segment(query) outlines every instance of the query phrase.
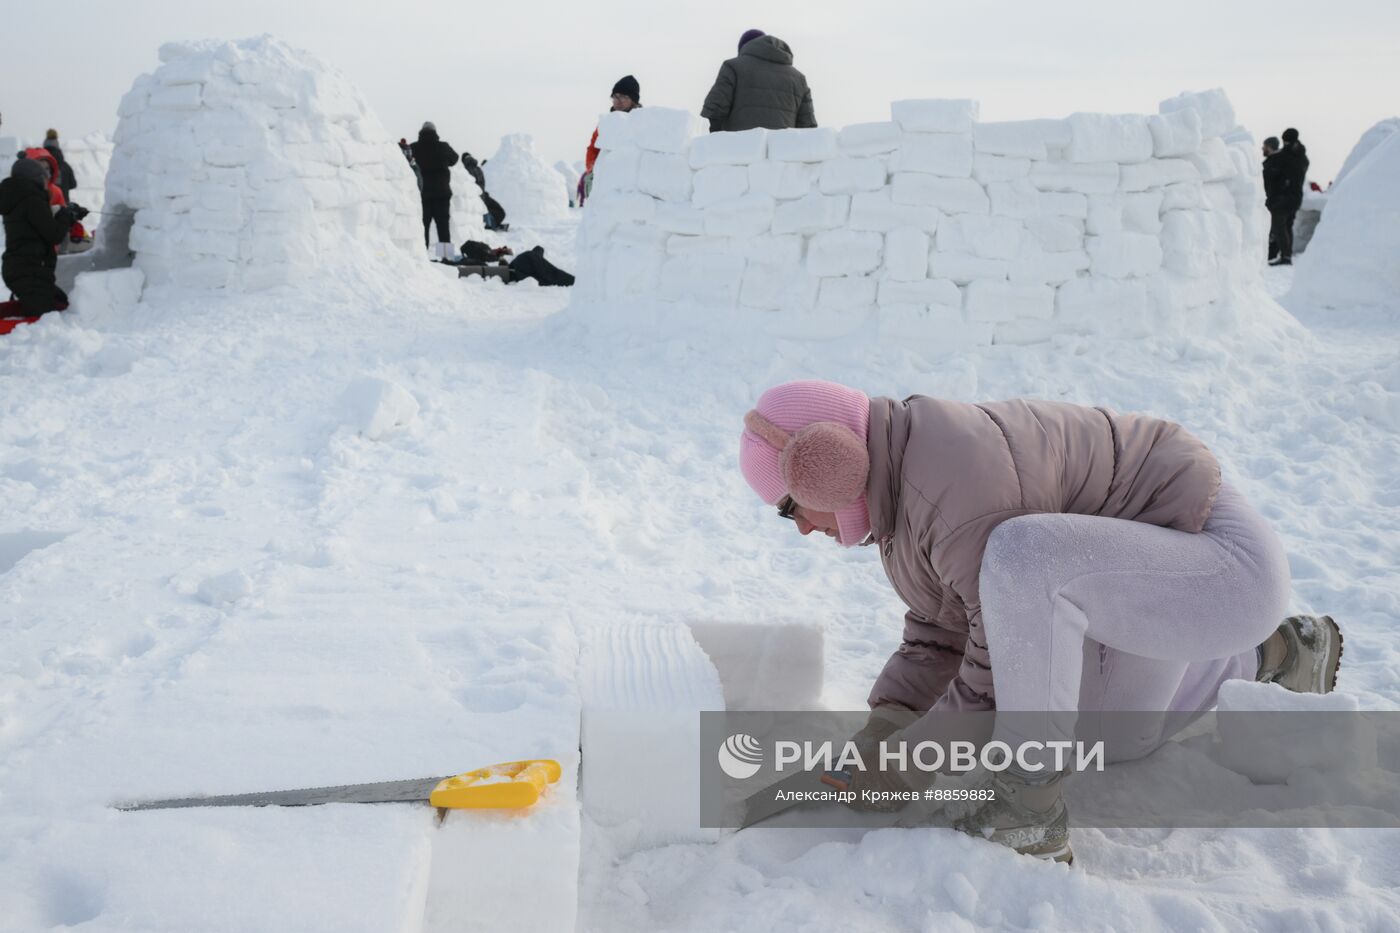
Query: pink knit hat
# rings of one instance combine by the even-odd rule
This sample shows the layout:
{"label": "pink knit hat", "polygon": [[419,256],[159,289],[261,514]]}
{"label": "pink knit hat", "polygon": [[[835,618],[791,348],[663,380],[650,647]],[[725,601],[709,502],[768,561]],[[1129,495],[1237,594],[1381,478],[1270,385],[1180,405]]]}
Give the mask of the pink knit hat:
{"label": "pink knit hat", "polygon": [[[865,446],[869,422],[869,397],[857,390],[830,382],[811,380],[785,383],[765,391],[750,414],[740,440],[740,466],[745,479],[764,501],[773,505],[789,493],[802,506],[836,513],[839,542],[846,547],[858,544],[870,533],[870,522],[864,489],[869,466]],[[800,495],[789,488],[790,482],[799,488]]]}

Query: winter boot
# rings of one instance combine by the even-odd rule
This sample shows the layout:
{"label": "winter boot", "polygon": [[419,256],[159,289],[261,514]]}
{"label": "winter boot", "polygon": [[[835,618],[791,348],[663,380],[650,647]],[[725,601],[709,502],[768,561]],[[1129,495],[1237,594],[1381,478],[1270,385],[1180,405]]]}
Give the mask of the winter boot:
{"label": "winter boot", "polygon": [[1069,840],[1068,818],[1061,787],[1066,773],[1055,773],[1047,779],[1024,775],[1013,768],[1000,773],[992,773],[975,789],[988,791],[989,799],[947,804],[945,811],[953,820],[953,829],[1014,849],[1018,853],[1069,864],[1074,860]]}
{"label": "winter boot", "polygon": [[1343,640],[1339,627],[1330,616],[1294,616],[1287,618],[1260,648],[1260,665],[1256,680],[1265,683],[1276,683],[1296,693],[1327,694],[1335,688],[1343,646]]}

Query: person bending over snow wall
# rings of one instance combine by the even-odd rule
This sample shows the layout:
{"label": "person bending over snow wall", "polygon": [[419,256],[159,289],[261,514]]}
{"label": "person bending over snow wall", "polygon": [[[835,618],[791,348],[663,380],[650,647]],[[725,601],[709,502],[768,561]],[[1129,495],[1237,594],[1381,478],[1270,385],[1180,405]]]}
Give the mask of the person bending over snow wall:
{"label": "person bending over snow wall", "polygon": [[449,144],[439,138],[434,124],[430,121],[423,124],[417,140],[410,147],[413,158],[421,174],[421,192],[425,247],[430,249],[429,232],[432,225],[436,224],[439,244],[450,244],[451,237],[449,225],[451,196],[450,168],[458,163],[458,154]]}
{"label": "person bending over snow wall", "polygon": [[717,77],[703,104],[701,116],[709,121],[711,132],[748,130],[755,128],[777,129],[817,127],[812,98],[805,76],[793,66],[793,53],[786,43],[759,30],[748,30],[739,39],[739,55],[722,63]]}
{"label": "person bending over snow wall", "polygon": [[0,182],[0,214],[4,217],[5,247],[0,267],[4,283],[19,302],[19,310],[26,315],[35,316],[67,306],[67,296],[56,284],[55,271],[57,263],[56,247],[65,239],[75,220],[70,208],[50,205],[47,174],[44,167],[35,159],[23,158],[12,165],[10,177]]}
{"label": "person bending over snow wall", "polygon": [[[1240,678],[1274,682],[1299,692],[1330,692],[1340,663],[1341,634],[1331,619],[1280,621],[1290,591],[1289,567],[1281,542],[1266,520],[1222,476],[1214,454],[1180,425],[1148,416],[1035,399],[972,404],[926,397],[870,398],[858,390],[829,382],[802,381],[770,388],[744,418],[739,465],[748,484],[804,535],[819,530],[843,545],[876,544],[890,582],[908,607],[902,644],[883,669],[870,694],[871,717],[854,739],[858,748],[894,742],[946,741],[953,713],[1011,709],[1016,716],[996,716],[992,737],[1016,749],[1028,741],[1073,740],[1078,711],[1145,710],[1161,715],[1160,735],[1132,736],[1109,760],[1143,757],[1213,705],[1222,682]],[[982,796],[947,807],[958,829],[1042,858],[1071,861],[1068,819],[1060,788],[1065,775],[1043,767],[1032,775],[1013,766],[982,778]],[[917,791],[915,775],[871,769],[854,774],[851,791]],[[1085,668],[1085,640],[1099,643],[1100,664]],[[1022,735],[1027,714],[1041,735]]]}

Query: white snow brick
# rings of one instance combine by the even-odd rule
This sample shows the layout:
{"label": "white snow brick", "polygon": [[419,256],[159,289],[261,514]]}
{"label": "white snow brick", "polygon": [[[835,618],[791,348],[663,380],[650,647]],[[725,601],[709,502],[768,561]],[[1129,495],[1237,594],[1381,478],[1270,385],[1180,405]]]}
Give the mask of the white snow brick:
{"label": "white snow brick", "polygon": [[1071,132],[1071,141],[1065,152],[1066,160],[1073,163],[1117,162],[1122,163],[1137,163],[1146,161],[1153,156],[1153,141],[1145,117],[1136,115],[1117,115],[1081,112],[1072,114],[1067,119]]}
{"label": "white snow brick", "polygon": [[925,280],[927,269],[930,244],[929,236],[920,230],[905,228],[889,232],[885,237],[885,270],[889,279],[909,282]]}
{"label": "white snow brick", "polygon": [[748,194],[715,204],[704,210],[706,235],[743,236],[755,236],[768,232],[774,219],[775,201],[770,197],[763,195]]}
{"label": "white snow brick", "polygon": [[201,108],[203,84],[184,84],[170,87],[157,87],[150,92],[147,105],[153,110],[185,111],[195,111]]}
{"label": "white snow brick", "polygon": [[990,199],[992,215],[1020,218],[1029,218],[1041,214],[1040,200],[1043,195],[1026,177],[1012,181],[988,183],[986,187]]}
{"label": "white snow brick", "polygon": [[931,206],[895,204],[892,200],[890,188],[883,188],[877,191],[858,193],[851,198],[849,218],[846,224],[851,230],[886,232],[908,227],[931,233],[936,230],[940,221],[939,211]]}
{"label": "white snow brick", "polygon": [[1125,278],[1151,275],[1163,267],[1163,247],[1154,235],[1124,232],[1114,235],[1086,237],[1086,249],[1091,259],[1091,271],[1093,275],[1111,278]]}
{"label": "white snow brick", "polygon": [[1054,289],[1043,285],[1024,286],[994,281],[980,280],[971,282],[965,289],[965,308],[969,320],[987,322],[1011,321],[1019,318],[1050,319],[1054,311]]}
{"label": "white snow brick", "polygon": [[1011,259],[1019,255],[1025,230],[1021,222],[1013,218],[966,214],[952,216],[940,225],[936,237],[938,251],[953,253],[962,252],[988,259]]}
{"label": "white snow brick", "polygon": [[1098,236],[1115,235],[1123,231],[1123,198],[1117,194],[1093,195],[1088,197],[1088,213],[1086,217],[1085,230],[1089,235]]}
{"label": "white snow brick", "polygon": [[642,149],[655,152],[676,154],[683,153],[697,133],[698,129],[696,118],[686,110],[664,107],[646,107],[629,112],[632,134],[635,145]]}
{"label": "white snow brick", "polygon": [[900,281],[887,277],[879,282],[878,302],[881,307],[904,305],[936,306],[960,311],[962,304],[961,293],[954,282],[944,279],[924,279],[916,281]]}
{"label": "white snow brick", "polygon": [[1146,313],[1148,302],[1147,288],[1144,280],[1083,277],[1067,281],[1057,288],[1055,302],[1057,315],[1067,321],[1092,323],[1096,321],[1140,317]]}
{"label": "white snow brick", "polygon": [[658,286],[660,271],[665,255],[659,251],[639,249],[618,245],[608,249],[604,275],[604,295],[611,299],[655,294]]}
{"label": "white snow brick", "polygon": [[1039,200],[1041,213],[1050,216],[1061,216],[1079,219],[1087,218],[1088,205],[1087,196],[1081,193],[1071,192],[1060,192],[1042,191]]}
{"label": "white snow brick", "polygon": [[891,196],[893,203],[900,204],[936,207],[945,213],[990,213],[990,201],[981,185],[969,178],[948,178],[918,173],[897,173],[893,176]]}
{"label": "white snow brick", "polygon": [[[1160,216],[1163,199],[1161,190],[1123,195],[1122,206],[1123,228],[1128,231],[1156,235],[1161,231],[1162,226]],[[1228,209],[1233,208],[1233,200],[1226,189],[1224,194],[1227,199]]]}
{"label": "white snow brick", "polygon": [[605,232],[620,223],[633,222],[650,222],[655,215],[658,202],[650,196],[636,192],[611,193],[606,196],[590,199],[585,218],[586,222],[595,225]]}
{"label": "white snow brick", "polygon": [[770,131],[768,135],[768,158],[773,161],[788,162],[820,162],[839,156],[837,131],[832,127],[785,129]]}
{"label": "white snow brick", "polygon": [[871,158],[858,158],[846,157],[829,160],[821,164],[819,187],[823,194],[851,194],[861,191],[873,191],[884,187],[886,179],[886,168],[883,160]]}
{"label": "white snow brick", "polygon": [[1035,243],[1045,252],[1063,252],[1080,249],[1083,245],[1084,227],[1082,223],[1069,218],[1053,216],[1028,217],[1025,222],[1028,233]]}
{"label": "white snow brick", "polygon": [[973,124],[978,118],[979,106],[977,101],[966,99],[925,99],[921,100],[902,100],[891,103],[891,117],[903,130],[911,132],[955,133],[966,133],[972,130]]}
{"label": "white snow brick", "polygon": [[1174,184],[1196,182],[1200,180],[1200,173],[1190,161],[1183,159],[1155,159],[1145,163],[1121,166],[1120,187],[1122,191],[1133,192],[1165,187]]}
{"label": "white snow brick", "polygon": [[655,205],[652,223],[660,229],[672,233],[690,235],[698,235],[703,233],[704,223],[702,212],[689,203],[677,203],[659,202]]}
{"label": "white snow brick", "polygon": [[1163,201],[1161,209],[1163,212],[1176,209],[1197,209],[1205,207],[1203,184],[1197,181],[1172,184],[1163,188]]}
{"label": "white snow brick", "polygon": [[965,285],[976,280],[1007,280],[1010,264],[1007,260],[993,260],[975,256],[969,253],[948,253],[934,249],[929,256],[929,277],[936,279],[948,279],[960,285]]}
{"label": "white snow brick", "polygon": [[1086,163],[1052,162],[1037,162],[1032,165],[1030,179],[1035,186],[1042,190],[1076,192],[1085,194],[1108,193],[1118,189],[1120,165],[1108,162]]}
{"label": "white snow brick", "polygon": [[1045,342],[1065,330],[1064,325],[1057,322],[1023,318],[1019,318],[1011,321],[999,322],[993,325],[993,345],[1004,346],[1028,346]]}
{"label": "white snow brick", "polygon": [[739,197],[748,191],[749,169],[743,166],[717,165],[701,169],[693,174],[691,202],[696,208],[704,208],[717,203]]}
{"label": "white snow brick", "polygon": [[894,122],[874,122],[846,126],[838,132],[838,145],[842,152],[848,155],[873,155],[891,152],[899,148],[901,144],[901,132],[898,124]]}
{"label": "white snow brick", "polygon": [[1007,279],[1014,285],[1054,285],[1073,279],[1081,272],[1090,269],[1091,259],[1084,249],[1055,252],[1046,251],[1032,243],[1023,246],[1021,254],[1010,262]]}
{"label": "white snow brick", "polygon": [[778,205],[774,215],[772,229],[774,234],[799,234],[810,235],[842,226],[846,222],[851,200],[848,196],[826,196],[814,193],[797,200]]}
{"label": "white snow brick", "polygon": [[831,230],[814,235],[808,244],[805,268],[808,273],[818,276],[848,276],[872,272],[880,266],[884,239],[880,234],[842,230]]}
{"label": "white snow brick", "polygon": [[973,178],[984,185],[996,182],[1007,182],[1028,178],[1032,163],[1030,159],[991,155],[979,152],[974,154],[972,174]]}
{"label": "white snow brick", "polygon": [[993,324],[965,322],[960,308],[930,307],[915,303],[882,306],[877,321],[879,336],[884,341],[905,344],[912,342],[932,344],[943,350],[954,351],[991,344]]}
{"label": "white snow brick", "polygon": [[1165,158],[1185,156],[1197,152],[1202,140],[1200,113],[1194,109],[1185,109],[1177,111],[1147,116],[1148,129],[1153,137],[1153,155],[1158,158]]}
{"label": "white snow brick", "polygon": [[594,168],[593,192],[597,196],[607,192],[631,192],[636,190],[640,167],[641,151],[634,148],[604,152],[599,155]]}
{"label": "white snow brick", "polygon": [[[215,62],[210,58],[192,57],[172,62],[157,70],[155,76],[161,85],[170,86],[200,84],[215,78]],[[225,75],[230,71],[226,66],[221,66]]]}
{"label": "white snow brick", "polygon": [[691,167],[697,169],[715,165],[747,165],[764,159],[767,146],[767,130],[759,128],[736,132],[712,133],[696,137],[690,145],[689,158]]}
{"label": "white snow brick", "polygon": [[1072,136],[1067,120],[1037,119],[1032,120],[978,123],[973,129],[974,146],[978,153],[1002,156],[1041,160],[1049,158],[1050,150],[1060,150],[1069,146]]}
{"label": "white snow brick", "polygon": [[801,264],[803,252],[803,237],[796,235],[762,235],[764,236],[732,238],[728,240],[728,251],[731,255],[742,256],[752,263],[774,266],[781,266],[793,269]]}
{"label": "white snow brick", "polygon": [[659,298],[668,301],[693,301],[704,304],[733,306],[737,303],[745,266],[744,258],[726,254],[688,253],[667,259],[661,270]]}
{"label": "white snow brick", "polygon": [[665,250],[669,256],[702,254],[717,255],[732,255],[731,246],[731,238],[720,236],[701,236],[669,235],[665,243]]}
{"label": "white snow brick", "polygon": [[767,310],[775,310],[782,307],[785,299],[793,288],[793,283],[796,276],[793,269],[787,266],[753,262],[749,262],[745,268],[739,298],[739,302],[741,306]]}
{"label": "white snow brick", "polygon": [[1189,162],[1196,167],[1202,181],[1209,182],[1231,178],[1236,172],[1235,166],[1223,141],[1218,138],[1206,138],[1197,152],[1187,157]]}
{"label": "white snow brick", "polygon": [[1161,102],[1158,109],[1161,114],[1168,114],[1183,110],[1194,110],[1200,115],[1200,129],[1202,137],[1220,137],[1231,131],[1236,125],[1235,113],[1232,105],[1223,89],[1217,88],[1206,91],[1193,93],[1187,92]]}
{"label": "white snow brick", "polygon": [[821,172],[821,166],[813,164],[763,161],[748,165],[750,191],[759,194],[765,194],[780,200],[789,200],[803,197],[813,191]]}
{"label": "white snow brick", "polygon": [[632,112],[610,111],[599,116],[597,125],[598,131],[597,145],[599,149],[606,152],[634,148],[638,148],[634,130],[636,126]]}
{"label": "white snow brick", "polygon": [[970,178],[972,174],[973,156],[972,140],[970,134],[936,133],[906,133],[900,149],[891,158],[891,169],[897,172],[918,172],[954,178]]}
{"label": "white snow brick", "polygon": [[868,309],[876,303],[877,283],[875,279],[862,276],[822,278],[816,306],[825,310],[838,311],[854,311]]}
{"label": "white snow brick", "polygon": [[637,189],[663,201],[684,202],[691,199],[692,172],[685,157],[679,154],[646,151],[641,154],[637,177]]}

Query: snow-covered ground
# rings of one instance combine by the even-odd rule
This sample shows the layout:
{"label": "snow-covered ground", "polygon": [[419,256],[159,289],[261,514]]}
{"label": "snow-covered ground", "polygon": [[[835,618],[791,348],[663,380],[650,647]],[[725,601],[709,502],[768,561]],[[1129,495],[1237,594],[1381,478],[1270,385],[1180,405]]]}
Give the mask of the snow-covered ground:
{"label": "snow-covered ground", "polygon": [[[402,806],[115,813],[117,799],[419,777],[534,755],[561,758],[567,776],[506,844],[499,820],[451,817],[456,844],[484,839],[476,864],[460,863],[461,883],[514,884],[542,902],[575,897],[574,879],[528,848],[576,833],[579,632],[620,621],[806,621],[826,629],[825,703],[855,709],[898,638],[902,610],[872,553],[799,537],[746,489],[735,466],[741,415],[765,387],[790,378],[827,377],[879,394],[930,393],[971,400],[1030,395],[1154,412],[1186,423],[1214,448],[1230,476],[1272,519],[1289,546],[1297,609],[1332,612],[1347,630],[1341,689],[1371,708],[1400,705],[1400,579],[1400,345],[1391,318],[1339,318],[1297,306],[1298,323],[1262,300],[1244,337],[1097,342],[1082,338],[945,355],[851,341],[811,342],[679,318],[656,320],[567,305],[569,291],[455,278],[452,270],[422,262],[222,299],[160,286],[130,310],[55,315],[0,340],[0,925],[2,930],[416,930],[436,913],[441,926],[490,927],[500,918],[435,904],[433,871],[454,870],[431,810]],[[1392,831],[1076,831],[1074,868],[1048,866],[943,830],[759,830],[629,852],[585,817],[577,893],[579,930],[1394,929],[1400,926],[1400,835]],[[370,440],[364,396],[346,390],[364,376],[395,383],[417,403],[385,408]],[[574,270],[570,222],[495,239],[520,248],[543,242],[556,264]],[[1288,291],[1289,269],[1267,270],[1273,295]]]}

